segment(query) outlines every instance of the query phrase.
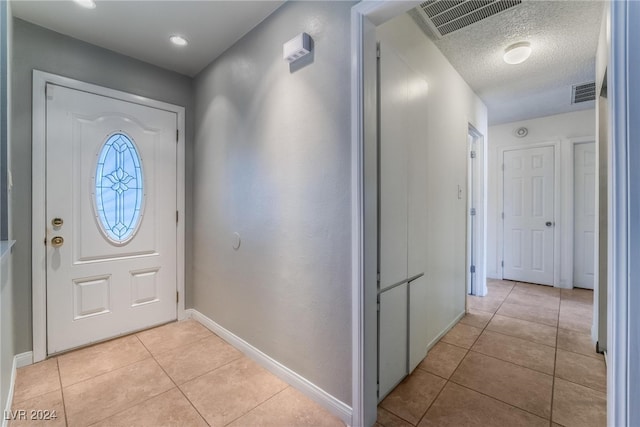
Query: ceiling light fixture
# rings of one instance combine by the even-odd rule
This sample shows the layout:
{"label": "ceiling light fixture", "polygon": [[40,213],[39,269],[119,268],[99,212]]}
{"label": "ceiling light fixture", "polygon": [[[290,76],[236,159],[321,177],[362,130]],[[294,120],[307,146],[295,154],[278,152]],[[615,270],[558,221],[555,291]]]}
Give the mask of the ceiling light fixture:
{"label": "ceiling light fixture", "polygon": [[532,50],[529,42],[519,42],[506,47],[503,58],[506,63],[514,65],[519,64],[527,60],[531,54]]}
{"label": "ceiling light fixture", "polygon": [[180,46],[185,46],[189,43],[188,42],[184,37],[177,35],[173,35],[170,37],[170,41],[175,45]]}
{"label": "ceiling light fixture", "polygon": [[88,9],[92,9],[96,8],[96,4],[94,0],[74,0],[74,2],[80,6]]}

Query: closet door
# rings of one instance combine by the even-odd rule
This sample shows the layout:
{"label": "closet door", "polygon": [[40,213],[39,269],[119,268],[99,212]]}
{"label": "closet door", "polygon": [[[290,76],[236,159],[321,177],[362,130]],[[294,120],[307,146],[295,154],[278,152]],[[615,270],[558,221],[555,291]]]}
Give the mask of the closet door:
{"label": "closet door", "polygon": [[426,183],[426,142],[423,138],[427,88],[424,78],[410,68],[393,50],[382,44],[380,48],[379,75],[380,136],[379,141],[379,267],[380,278],[378,291],[379,305],[379,337],[378,344],[380,401],[426,356],[426,281],[423,275],[426,262],[426,238],[427,220],[425,216],[427,204]]}
{"label": "closet door", "polygon": [[407,220],[408,228],[408,278],[420,277],[409,282],[409,363],[409,372],[412,372],[427,354],[429,341],[427,301],[428,295],[426,272],[427,248],[428,209],[427,172],[426,164],[427,156],[427,144],[425,128],[430,124],[425,122],[428,106],[427,100],[428,86],[422,75],[407,67],[407,94],[408,101],[405,113],[407,120],[406,128],[408,156],[408,198]]}
{"label": "closet door", "polygon": [[408,144],[406,132],[407,123],[406,110],[408,101],[407,84],[407,68],[403,61],[392,51],[381,46],[383,53],[379,62],[379,91],[380,125],[379,150],[379,270],[380,276],[378,293],[379,308],[379,340],[378,344],[380,401],[408,374],[408,286],[407,280],[408,257]]}

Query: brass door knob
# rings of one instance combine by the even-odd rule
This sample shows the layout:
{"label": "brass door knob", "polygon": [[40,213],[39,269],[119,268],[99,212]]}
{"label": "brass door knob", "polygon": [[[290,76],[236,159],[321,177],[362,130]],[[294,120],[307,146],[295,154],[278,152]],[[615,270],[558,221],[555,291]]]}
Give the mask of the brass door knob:
{"label": "brass door knob", "polygon": [[56,236],[51,239],[51,243],[54,248],[57,248],[62,246],[64,242],[64,241],[63,237],[59,236]]}

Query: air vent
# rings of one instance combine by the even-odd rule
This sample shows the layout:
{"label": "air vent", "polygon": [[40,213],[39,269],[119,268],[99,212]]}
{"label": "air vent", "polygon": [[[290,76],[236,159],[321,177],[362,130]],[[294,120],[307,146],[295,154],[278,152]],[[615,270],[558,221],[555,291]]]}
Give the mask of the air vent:
{"label": "air vent", "polygon": [[596,100],[595,99],[595,92],[596,88],[595,86],[595,82],[586,83],[572,86],[572,92],[571,103],[573,104]]}
{"label": "air vent", "polygon": [[504,11],[509,9],[522,3],[522,0],[429,0],[422,3],[410,12],[427,34],[433,36],[437,39]]}

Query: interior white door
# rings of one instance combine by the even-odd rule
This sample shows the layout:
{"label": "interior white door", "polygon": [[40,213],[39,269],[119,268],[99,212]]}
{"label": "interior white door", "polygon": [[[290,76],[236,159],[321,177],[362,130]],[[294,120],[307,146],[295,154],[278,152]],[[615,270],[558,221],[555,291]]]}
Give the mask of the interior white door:
{"label": "interior white door", "polygon": [[553,145],[533,148],[504,151],[504,266],[503,277],[507,279],[542,284],[553,285],[554,279],[554,150]]}
{"label": "interior white door", "polygon": [[596,173],[595,164],[595,142],[575,144],[574,149],[574,261],[573,276],[574,286],[589,289],[594,289],[595,243],[595,211],[596,207],[595,200]]}
{"label": "interior white door", "polygon": [[408,141],[406,137],[407,118],[405,114],[407,99],[407,67],[392,50],[381,48],[384,52],[384,58],[379,60],[379,91],[380,125],[379,148],[379,299],[378,345],[379,399],[383,399],[408,373],[407,359],[408,343],[408,283],[395,286],[408,278]]}
{"label": "interior white door", "polygon": [[177,147],[176,140],[177,118],[175,113],[136,104],[47,83],[46,126],[47,307],[47,351],[52,354],[173,320],[177,317],[176,286],[176,199]]}

